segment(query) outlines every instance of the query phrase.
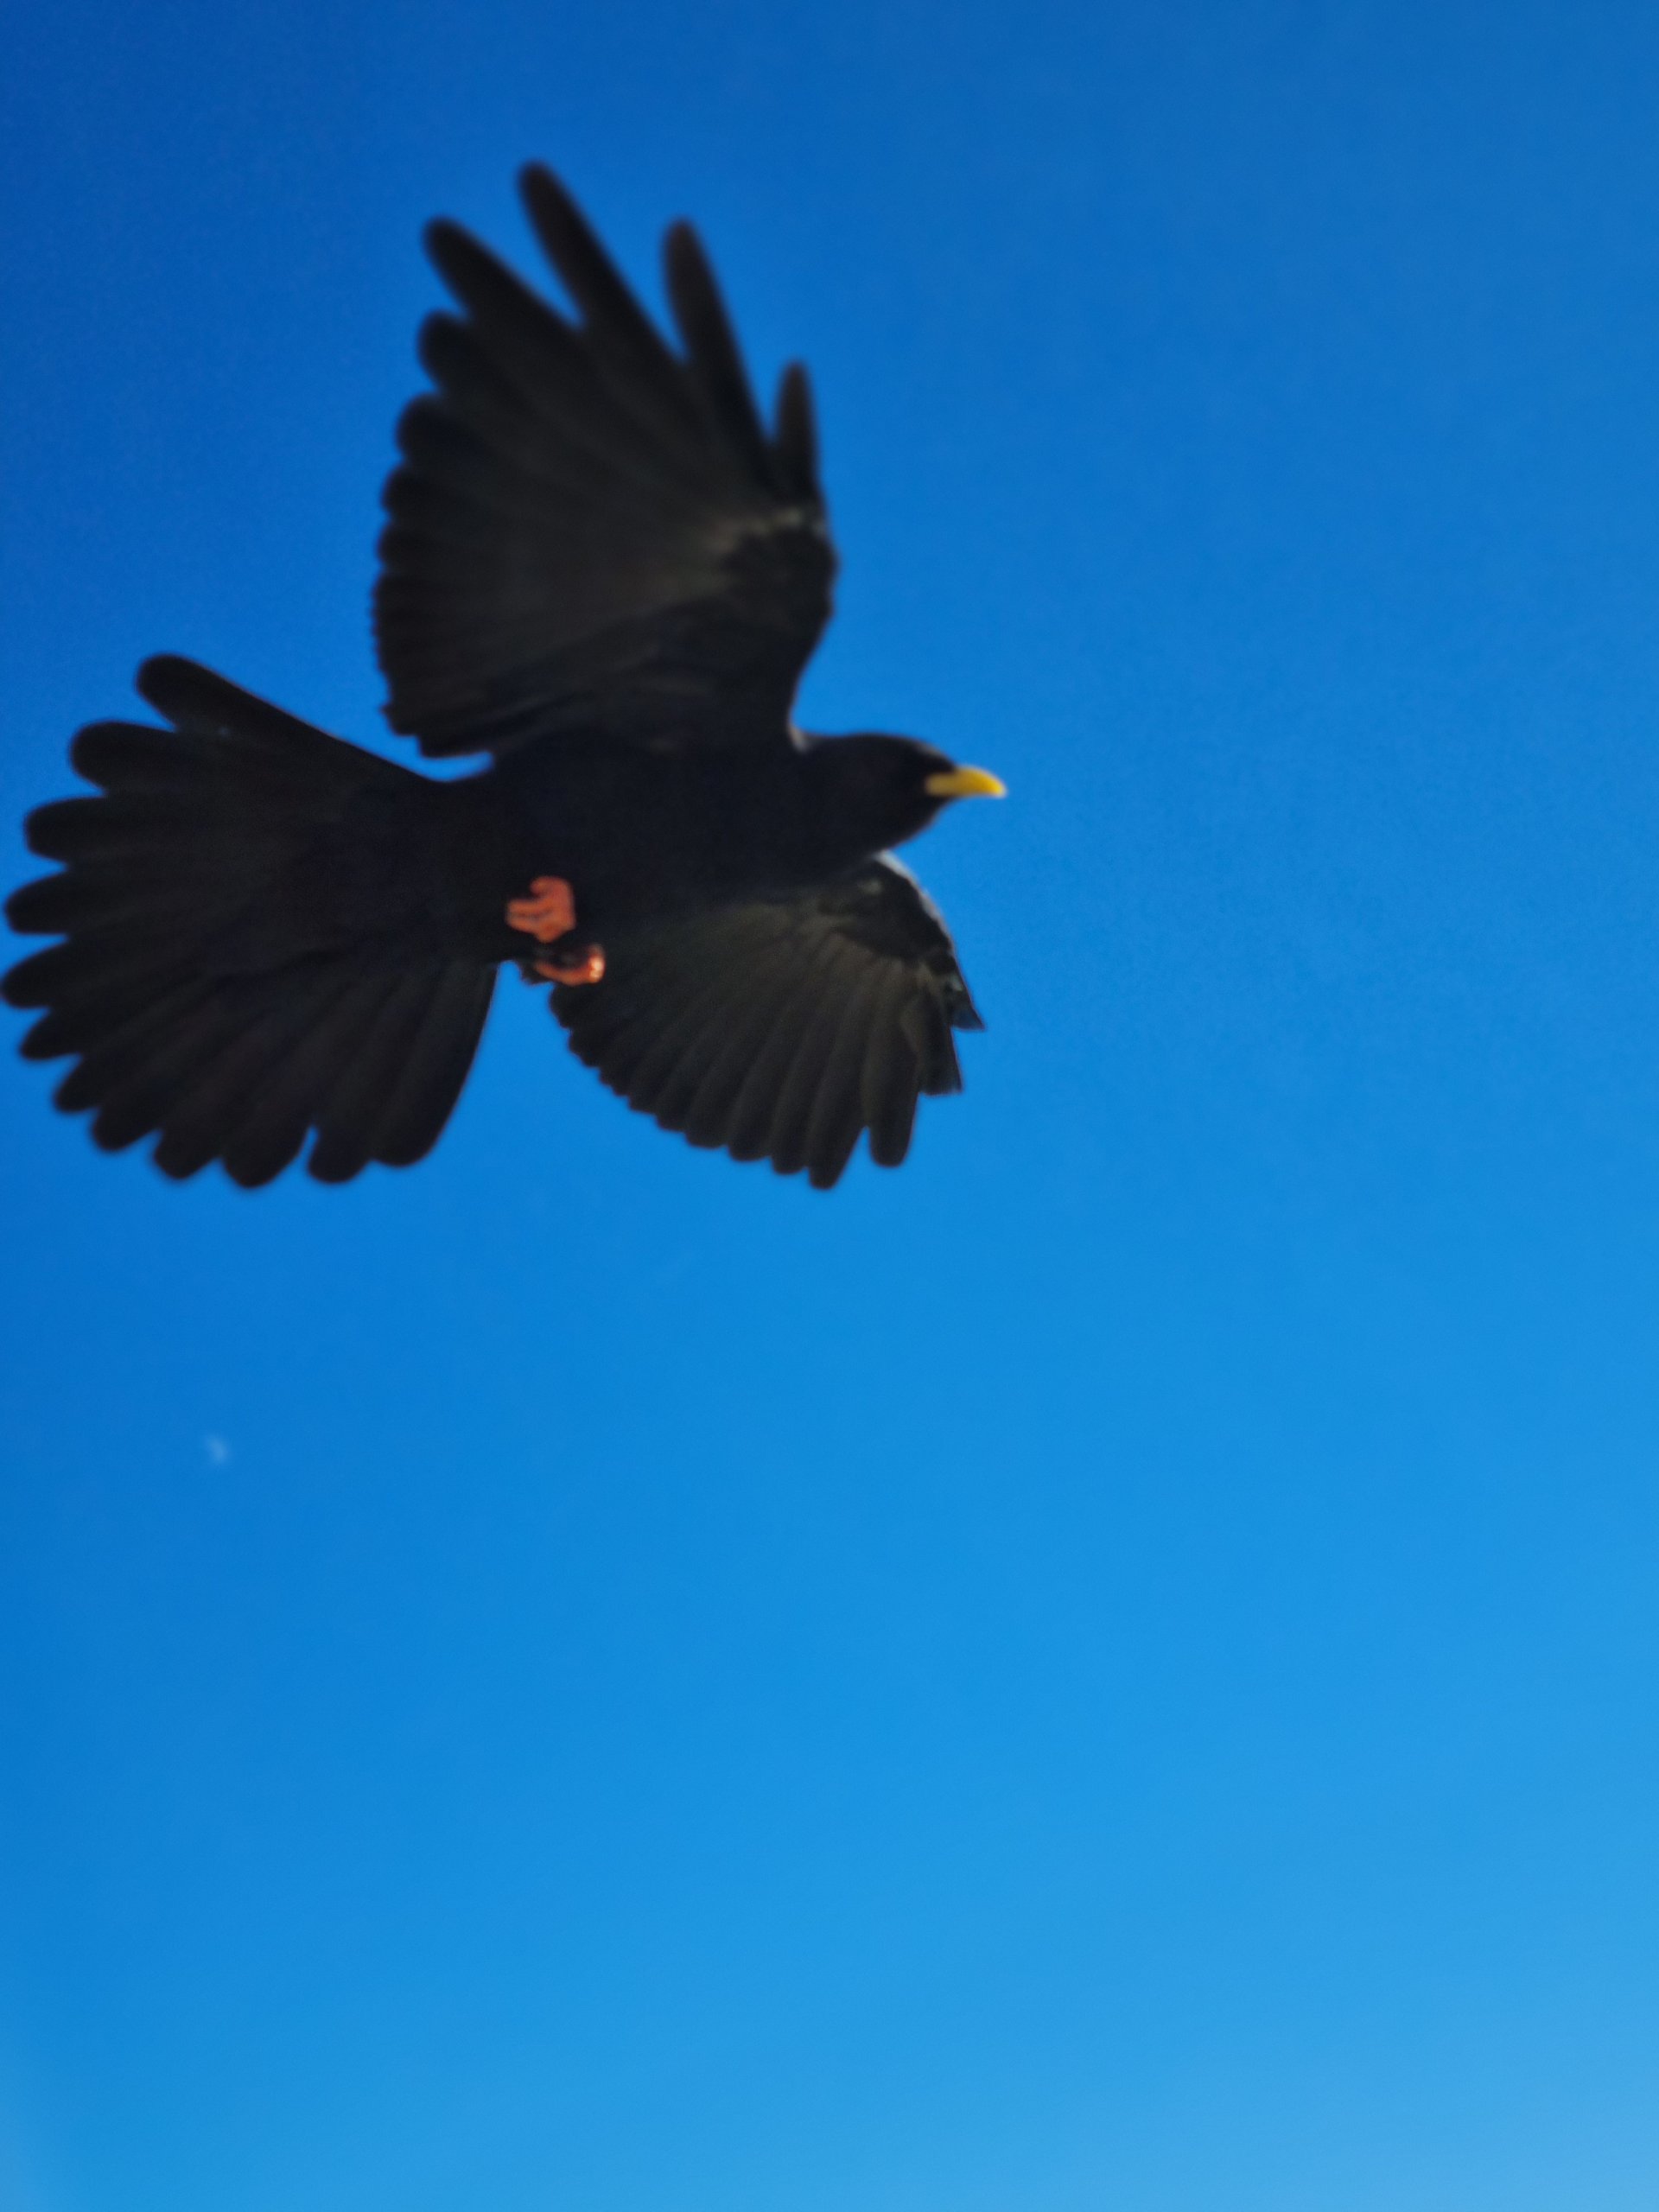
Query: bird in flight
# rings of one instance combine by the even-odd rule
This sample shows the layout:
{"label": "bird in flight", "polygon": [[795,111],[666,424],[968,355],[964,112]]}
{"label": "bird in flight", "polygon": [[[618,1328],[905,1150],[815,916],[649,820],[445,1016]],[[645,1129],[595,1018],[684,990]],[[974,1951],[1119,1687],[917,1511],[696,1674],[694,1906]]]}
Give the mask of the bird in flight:
{"label": "bird in flight", "polygon": [[12,1005],[41,1012],[21,1047],[29,1059],[75,1058],[54,1096],[110,1151],[154,1135],[156,1166],[180,1179],[217,1160],[239,1185],[264,1185],[300,1155],[324,1183],[420,1160],[436,1141],[467,1077],[503,963],[543,984],[575,1054],[633,1107],[699,1145],[834,1185],[866,1129],[872,1159],[891,1167],[906,1156],[919,1097],[961,1088],[953,1032],[981,1027],[940,914],[892,852],[953,801],[1003,787],[929,745],[894,735],[808,736],[791,719],[797,683],[830,615],[835,569],[805,371],[785,370],[770,427],[762,420],[709,260],[689,225],[668,231],[664,259],[677,350],[644,312],[569,194],[546,168],[522,175],[528,216],[569,302],[554,308],[455,224],[432,224],[427,249],[457,305],[424,323],[419,353],[432,385],[401,417],[372,611],[390,726],[431,758],[488,754],[476,773],[438,781],[327,734],[190,661],[164,655],[141,666],[136,688],[168,725],[99,721],[74,737],[69,760],[94,791],[36,809],[25,825],[31,849],[62,867],[11,896],[13,928],[62,939],[12,966],[0,987]]}

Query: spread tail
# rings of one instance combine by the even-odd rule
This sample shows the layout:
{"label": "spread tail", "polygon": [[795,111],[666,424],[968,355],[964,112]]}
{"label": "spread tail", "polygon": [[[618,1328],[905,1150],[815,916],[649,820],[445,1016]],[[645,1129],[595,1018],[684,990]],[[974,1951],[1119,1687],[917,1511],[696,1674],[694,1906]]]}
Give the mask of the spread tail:
{"label": "spread tail", "polygon": [[143,665],[137,688],[174,727],[99,722],[78,734],[70,760],[99,792],[39,808],[26,824],[31,849],[64,868],[14,893],[5,912],[16,931],[64,939],[16,964],[0,983],[11,1005],[44,1010],[21,1047],[27,1058],[77,1058],[54,1096],[64,1111],[93,1110],[93,1140],[111,1151],[156,1134],[156,1164],[180,1179],[218,1159],[238,1184],[257,1187],[282,1173],[315,1131],[308,1169],[323,1182],[346,1181],[372,1161],[408,1166],[431,1149],[453,1109],[475,1052],[494,984],[494,963],[462,947],[448,858],[457,792],[311,728],[190,662],[166,656]]}

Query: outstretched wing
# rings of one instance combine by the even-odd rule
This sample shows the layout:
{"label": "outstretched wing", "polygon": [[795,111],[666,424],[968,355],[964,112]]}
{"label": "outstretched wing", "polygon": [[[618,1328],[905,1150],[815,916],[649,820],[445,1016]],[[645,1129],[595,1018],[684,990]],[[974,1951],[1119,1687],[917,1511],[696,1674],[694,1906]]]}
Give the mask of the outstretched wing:
{"label": "outstretched wing", "polygon": [[798,365],[785,372],[772,430],[763,426],[711,268],[693,230],[677,224],[664,240],[668,294],[683,352],[672,351],[639,306],[575,204],[548,170],[532,166],[520,180],[530,219],[580,318],[557,312],[454,223],[432,225],[427,247],[463,312],[432,315],[421,331],[420,354],[436,389],[409,406],[397,429],[403,460],[389,479],[373,617],[391,725],[434,757],[502,748],[542,736],[596,732],[658,745],[781,741],[798,678],[829,617],[835,563],[818,476],[810,386]]}
{"label": "outstretched wing", "polygon": [[910,873],[885,855],[798,899],[733,906],[607,938],[607,975],[598,985],[555,988],[551,1001],[575,1053],[632,1106],[701,1147],[723,1147],[741,1161],[768,1158],[780,1174],[807,1169],[812,1185],[826,1190],[839,1179],[865,1128],[876,1163],[894,1167],[906,1156],[918,1097],[962,1088],[951,1030],[982,1028],[941,917]]}

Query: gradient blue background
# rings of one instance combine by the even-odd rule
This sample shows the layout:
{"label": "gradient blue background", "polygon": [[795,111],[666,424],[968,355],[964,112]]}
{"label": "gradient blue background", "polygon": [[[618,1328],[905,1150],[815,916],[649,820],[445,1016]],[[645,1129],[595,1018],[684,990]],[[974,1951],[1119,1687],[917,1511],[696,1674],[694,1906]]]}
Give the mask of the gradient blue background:
{"label": "gradient blue background", "polygon": [[421,220],[449,211],[530,265],[510,178],[531,155],[562,168],[654,301],[657,235],[680,212],[704,227],[761,375],[798,350],[817,373],[845,586],[804,718],[916,730],[1007,776],[1009,804],[960,810],[916,849],[990,1023],[897,1178],[860,1166],[831,1198],[686,1149],[625,1112],[566,1056],[539,997],[505,987],[466,1100],[432,1160],[345,1189],[173,1187],[48,1110],[48,1071],[1,1066],[0,2202],[25,2212],[1652,2212],[1659,2189],[1659,16],[1641,4],[785,4],[54,3],[17,11],[3,35],[3,817],[62,791],[73,727],[124,709],[144,652],[189,651],[327,726],[379,743],[365,612],[379,486],[435,283],[416,249]]}

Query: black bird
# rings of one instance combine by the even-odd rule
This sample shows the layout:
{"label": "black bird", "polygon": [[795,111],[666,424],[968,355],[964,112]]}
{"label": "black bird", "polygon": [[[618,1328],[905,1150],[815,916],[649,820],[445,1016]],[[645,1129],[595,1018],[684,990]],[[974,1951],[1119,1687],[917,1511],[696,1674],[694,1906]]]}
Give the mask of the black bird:
{"label": "black bird", "polygon": [[215,1160],[248,1187],[278,1175],[315,1131],[308,1172],[327,1183],[420,1159],[435,1141],[467,1075],[501,963],[546,982],[574,1052],[633,1106],[691,1141],[833,1185],[866,1128],[874,1160],[894,1166],[906,1155],[918,1096],[961,1087],[952,1031],[981,1027],[938,911],[886,849],[918,834],[950,800],[1002,787],[925,744],[891,735],[809,738],[790,719],[798,679],[829,618],[834,569],[807,376],[790,366],[765,427],[705,251],[684,223],[666,234],[665,278],[681,351],[664,342],[563,186],[539,166],[521,179],[531,221],[576,312],[556,311],[456,225],[431,225],[427,248],[461,308],[425,322],[419,353],[434,386],[400,420],[373,611],[391,726],[436,758],[489,753],[490,765],[461,780],[435,781],[322,733],[187,660],[163,656],[140,668],[137,689],[171,728],[102,721],[78,733],[69,759],[99,793],[42,806],[27,820],[29,845],[64,868],[16,893],[6,911],[16,930],[65,939],[12,967],[2,988],[12,1005],[45,1010],[22,1045],[29,1058],[77,1058],[54,1096],[109,1150],[156,1135],[156,1164],[182,1178]]}

